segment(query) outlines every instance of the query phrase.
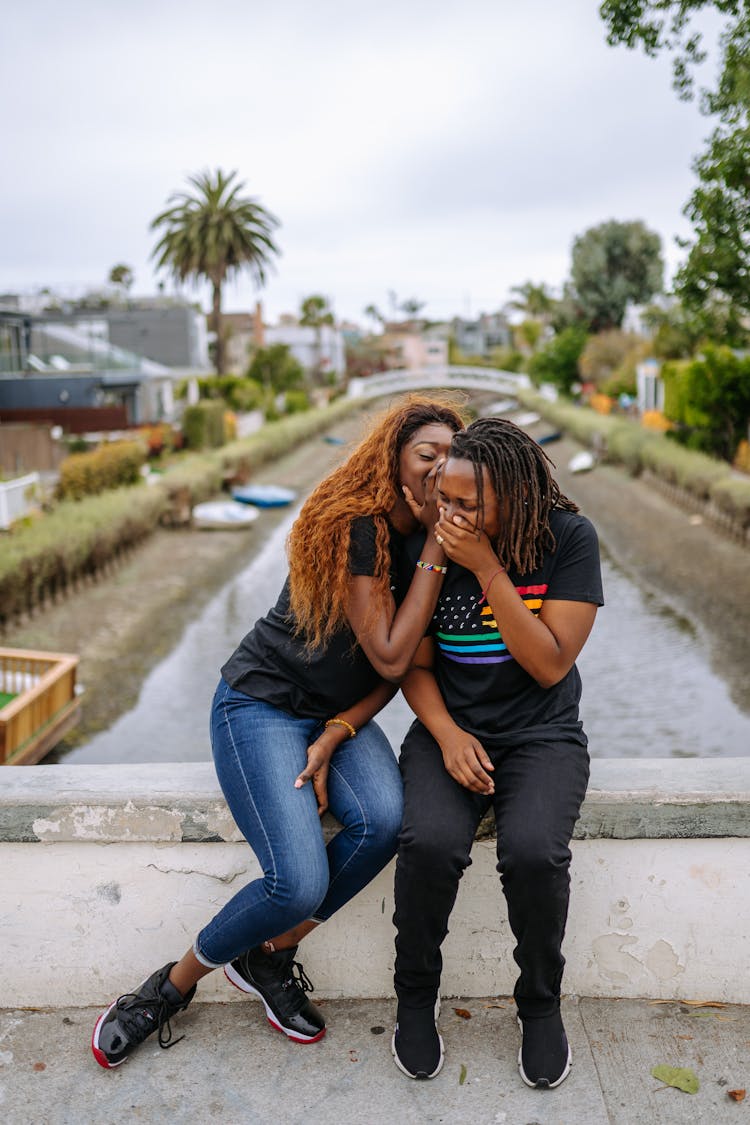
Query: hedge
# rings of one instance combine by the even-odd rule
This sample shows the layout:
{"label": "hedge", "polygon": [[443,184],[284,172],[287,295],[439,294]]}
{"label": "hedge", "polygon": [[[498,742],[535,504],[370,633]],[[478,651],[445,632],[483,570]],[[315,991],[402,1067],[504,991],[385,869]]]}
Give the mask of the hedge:
{"label": "hedge", "polygon": [[115,489],[78,500],[60,500],[52,510],[30,525],[17,526],[0,540],[0,629],[21,615],[68,591],[82,579],[97,575],[107,564],[150,534],[160,524],[175,525],[189,521],[192,504],[216,494],[227,479],[249,473],[362,407],[360,400],[340,399],[331,407],[298,414],[270,424],[251,437],[216,450],[186,456],[163,475],[157,484]]}
{"label": "hedge", "polygon": [[517,394],[524,407],[535,410],[551,423],[562,428],[584,445],[593,446],[604,442],[604,460],[622,465],[634,476],[646,469],[669,484],[683,489],[702,502],[711,501],[741,529],[750,526],[750,478],[737,477],[729,464],[679,445],[661,433],[645,429],[632,420],[609,415],[604,416],[565,400],[549,401],[537,393],[525,390]]}
{"label": "hedge", "polygon": [[146,459],[146,447],[139,441],[122,441],[104,444],[92,451],[71,454],[61,463],[57,494],[60,499],[79,499],[123,486],[137,483],[140,478],[140,470]]}

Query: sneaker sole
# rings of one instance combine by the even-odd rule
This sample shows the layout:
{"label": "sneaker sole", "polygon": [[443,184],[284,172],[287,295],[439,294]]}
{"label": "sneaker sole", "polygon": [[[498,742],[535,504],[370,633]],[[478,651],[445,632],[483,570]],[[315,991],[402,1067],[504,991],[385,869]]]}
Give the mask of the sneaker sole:
{"label": "sneaker sole", "polygon": [[98,1064],[105,1069],[113,1069],[121,1065],[127,1061],[127,1056],[117,1062],[111,1062],[99,1046],[99,1035],[101,1026],[111,1010],[115,1007],[116,1000],[106,1009],[98,1019],[92,1034],[91,1045],[92,1052]]}
{"label": "sneaker sole", "polygon": [[325,1026],[314,1036],[304,1036],[300,1033],[289,1029],[283,1026],[273,1012],[262,993],[248,983],[233,967],[231,963],[224,966],[224,973],[229,982],[244,993],[257,996],[263,1004],[268,1021],[274,1028],[282,1033],[295,1043],[305,1044],[317,1042],[325,1036],[327,1030]]}
{"label": "sneaker sole", "polygon": [[[518,1059],[518,1064],[519,1072],[523,1082],[529,1087],[533,1089],[554,1089],[560,1086],[568,1076],[572,1067],[572,1050],[568,1044],[568,1054],[565,1066],[560,1076],[556,1081],[551,1083],[547,1080],[531,1081],[524,1072],[522,1060],[522,1047],[519,1048]],[[523,1035],[523,1029],[520,1017],[517,1017],[518,1026]]]}

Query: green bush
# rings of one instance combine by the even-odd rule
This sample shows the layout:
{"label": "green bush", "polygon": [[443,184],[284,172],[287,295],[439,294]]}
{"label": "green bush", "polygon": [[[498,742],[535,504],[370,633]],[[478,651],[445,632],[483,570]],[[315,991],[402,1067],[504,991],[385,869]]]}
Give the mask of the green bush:
{"label": "green bush", "polygon": [[310,410],[310,404],[308,396],[305,391],[295,390],[286,391],[285,398],[285,410],[287,414],[292,414],[304,412]]}
{"label": "green bush", "polygon": [[736,477],[727,476],[711,486],[711,498],[719,509],[729,515],[742,527],[746,529],[750,527],[750,481]]}
{"label": "green bush", "polygon": [[0,564],[0,624],[5,624],[24,611],[30,612],[46,598],[65,591],[72,583],[93,574],[123,550],[132,546],[151,532],[157,523],[166,503],[166,497],[161,488],[142,487],[114,490],[77,501],[64,500],[37,522],[13,531],[4,541]]}
{"label": "green bush", "polygon": [[214,400],[210,401],[202,401],[185,409],[182,420],[182,430],[185,444],[188,449],[201,450],[207,448],[217,448],[223,445],[225,441],[225,423],[224,416],[226,408],[224,400]]}
{"label": "green bush", "polygon": [[79,499],[97,494],[107,490],[137,483],[140,478],[140,469],[146,459],[146,449],[140,441],[123,441],[102,445],[94,451],[70,454],[61,464],[57,494],[60,499]]}

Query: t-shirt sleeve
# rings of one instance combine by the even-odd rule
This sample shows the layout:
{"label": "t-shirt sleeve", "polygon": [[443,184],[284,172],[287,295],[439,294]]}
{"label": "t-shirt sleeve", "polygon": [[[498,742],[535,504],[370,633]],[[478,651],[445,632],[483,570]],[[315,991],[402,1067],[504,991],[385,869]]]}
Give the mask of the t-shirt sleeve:
{"label": "t-shirt sleeve", "polygon": [[550,578],[546,596],[548,600],[562,600],[588,602],[599,606],[604,605],[598,539],[594,526],[586,517],[578,516],[567,530],[558,545],[554,568]]}
{"label": "t-shirt sleeve", "polygon": [[349,556],[349,567],[351,575],[373,576],[375,572],[376,546],[376,529],[374,520],[367,515],[353,518],[351,529]]}

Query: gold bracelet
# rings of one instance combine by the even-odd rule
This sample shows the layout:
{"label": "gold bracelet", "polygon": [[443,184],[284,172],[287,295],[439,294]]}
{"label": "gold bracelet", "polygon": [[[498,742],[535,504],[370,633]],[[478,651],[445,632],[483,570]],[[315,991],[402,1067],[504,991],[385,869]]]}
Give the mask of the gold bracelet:
{"label": "gold bracelet", "polygon": [[326,728],[333,725],[343,726],[349,733],[349,738],[354,738],[358,731],[347,721],[342,718],[335,717],[328,720],[324,724]]}

